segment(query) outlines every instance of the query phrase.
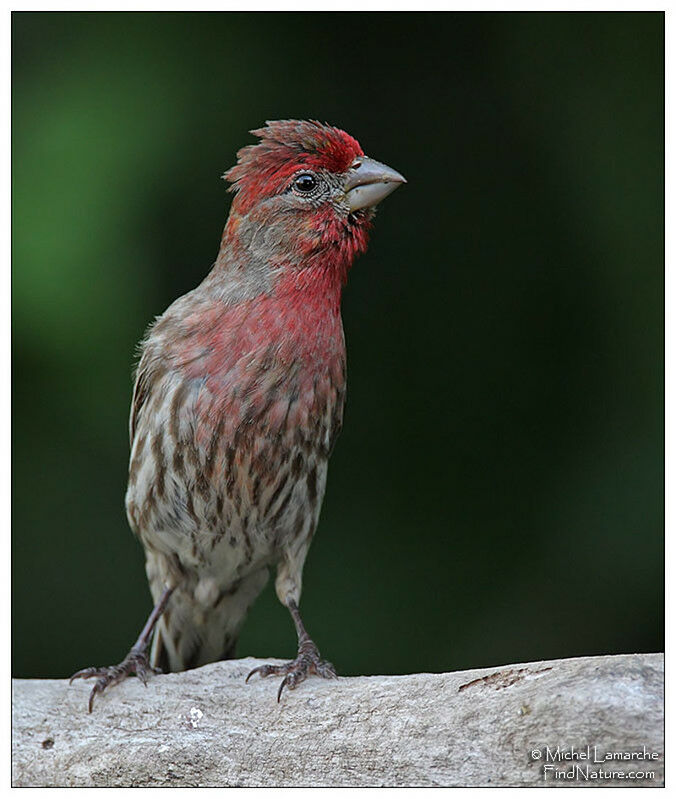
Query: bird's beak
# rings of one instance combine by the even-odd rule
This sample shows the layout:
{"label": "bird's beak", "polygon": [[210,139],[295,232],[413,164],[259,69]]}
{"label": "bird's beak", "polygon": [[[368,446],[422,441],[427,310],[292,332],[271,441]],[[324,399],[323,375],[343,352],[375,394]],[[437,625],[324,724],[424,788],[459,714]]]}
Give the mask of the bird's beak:
{"label": "bird's beak", "polygon": [[345,184],[345,191],[351,213],[360,209],[373,207],[394,191],[401,184],[406,182],[405,178],[395,170],[373,159],[361,155],[354,161],[349,170]]}

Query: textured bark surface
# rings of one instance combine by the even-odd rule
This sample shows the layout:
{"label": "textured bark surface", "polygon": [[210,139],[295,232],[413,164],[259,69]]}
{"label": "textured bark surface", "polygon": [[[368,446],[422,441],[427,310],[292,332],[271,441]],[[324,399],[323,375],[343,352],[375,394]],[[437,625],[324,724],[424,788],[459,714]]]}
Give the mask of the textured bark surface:
{"label": "textured bark surface", "polygon": [[[13,785],[18,786],[254,786],[653,785],[663,784],[663,655],[643,654],[558,660],[442,674],[341,678],[331,681],[312,678],[276,702],[277,677],[243,683],[247,673],[262,661],[247,659],[212,664],[190,672],[157,676],[145,688],[133,678],[97,699],[91,716],[85,708],[90,685],[59,680],[13,680]],[[607,753],[634,753],[634,759],[598,761]],[[654,773],[654,777],[619,778],[617,772]],[[584,777],[584,773],[616,772],[613,778]],[[574,748],[580,759],[553,759]],[[635,754],[657,752],[657,760],[636,759]],[[556,777],[555,770],[568,774],[577,766],[575,779]]]}

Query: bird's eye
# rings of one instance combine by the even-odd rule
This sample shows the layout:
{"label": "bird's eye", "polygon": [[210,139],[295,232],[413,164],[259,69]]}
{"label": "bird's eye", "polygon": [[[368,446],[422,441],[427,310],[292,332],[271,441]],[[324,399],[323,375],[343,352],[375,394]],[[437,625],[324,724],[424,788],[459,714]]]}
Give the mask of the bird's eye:
{"label": "bird's eye", "polygon": [[315,176],[311,174],[302,174],[295,178],[293,185],[295,189],[302,193],[308,193],[314,190],[317,185],[317,180]]}

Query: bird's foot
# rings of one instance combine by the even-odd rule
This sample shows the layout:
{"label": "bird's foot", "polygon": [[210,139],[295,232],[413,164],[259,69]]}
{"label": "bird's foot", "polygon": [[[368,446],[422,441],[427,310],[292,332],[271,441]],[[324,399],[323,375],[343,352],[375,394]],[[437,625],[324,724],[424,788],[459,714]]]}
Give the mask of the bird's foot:
{"label": "bird's foot", "polygon": [[146,686],[149,677],[161,671],[151,667],[146,652],[132,649],[120,664],[108,667],[89,667],[76,672],[70,679],[70,684],[76,679],[84,679],[97,678],[89,697],[88,708],[91,714],[95,695],[103,693],[108,687],[118,684],[134,673]]}
{"label": "bird's foot", "polygon": [[319,651],[312,641],[306,641],[300,647],[296,659],[281,665],[266,664],[255,668],[247,675],[246,682],[255,674],[265,677],[272,675],[285,675],[279,687],[277,698],[279,703],[284,688],[293,689],[306,679],[312,673],[324,678],[336,678],[337,674],[333,665],[329,662],[321,658]]}

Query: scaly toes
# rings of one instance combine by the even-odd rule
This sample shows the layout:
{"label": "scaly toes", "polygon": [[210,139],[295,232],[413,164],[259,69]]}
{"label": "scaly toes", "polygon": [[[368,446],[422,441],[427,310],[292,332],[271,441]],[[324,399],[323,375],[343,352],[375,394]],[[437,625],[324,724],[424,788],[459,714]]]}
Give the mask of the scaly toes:
{"label": "scaly toes", "polygon": [[93,705],[94,699],[96,695],[102,693],[105,689],[110,683],[110,680],[105,677],[101,677],[94,685],[90,694],[88,702],[88,710],[91,714],[93,710]]}
{"label": "scaly toes", "polygon": [[88,703],[88,709],[90,713],[92,712],[94,699],[96,695],[101,693],[110,685],[120,681],[125,675],[119,671],[120,667],[109,667],[103,668],[91,667],[75,673],[70,679],[70,684],[76,678],[88,679],[94,677],[98,678],[90,693]]}
{"label": "scaly toes", "polygon": [[285,687],[292,691],[310,675],[315,674],[323,678],[332,679],[338,677],[335,669],[330,662],[322,660],[318,657],[309,658],[306,656],[300,656],[297,660],[287,665],[292,667],[288,672],[281,684],[278,691],[277,700],[279,702]]}
{"label": "scaly toes", "polygon": [[279,686],[277,697],[278,703],[285,688],[292,690],[296,688],[301,683],[312,673],[319,674],[314,664],[310,665],[299,660],[294,663],[296,667],[289,671]]}
{"label": "scaly toes", "polygon": [[161,671],[150,667],[146,653],[131,651],[119,665],[107,667],[89,667],[76,672],[70,679],[70,683],[77,678],[83,679],[98,678],[90,694],[88,704],[89,711],[91,714],[95,696],[104,692],[109,686],[117,684],[133,674],[137,676],[146,687],[150,676]]}
{"label": "scaly toes", "polygon": [[262,679],[272,674],[284,674],[288,670],[287,668],[291,664],[277,665],[265,664],[265,665],[257,667],[250,671],[245,680],[246,684],[254,674],[259,674]]}
{"label": "scaly toes", "polygon": [[78,671],[71,676],[69,680],[69,685],[76,679],[88,679],[92,677],[98,677],[102,676],[105,671],[105,668],[93,667],[87,667],[89,668],[82,669]]}
{"label": "scaly toes", "polygon": [[134,666],[134,672],[136,675],[147,688],[148,678],[155,674],[161,673],[160,669],[152,668],[145,657],[141,659],[136,659]]}
{"label": "scaly toes", "polygon": [[327,661],[321,661],[315,665],[315,673],[321,677],[329,679],[337,678],[337,673],[333,664]]}
{"label": "scaly toes", "polygon": [[262,678],[272,675],[284,675],[277,694],[278,703],[285,688],[293,690],[311,674],[315,674],[323,678],[332,679],[338,677],[333,665],[329,662],[321,659],[317,650],[313,647],[313,650],[301,652],[296,659],[281,665],[275,665],[267,664],[257,667],[250,672],[246,678],[245,683],[255,674],[259,674]]}
{"label": "scaly toes", "polygon": [[282,681],[279,687],[277,695],[277,702],[279,703],[281,699],[282,694],[285,687],[291,689],[295,688],[297,681],[295,677],[294,672],[290,672]]}

